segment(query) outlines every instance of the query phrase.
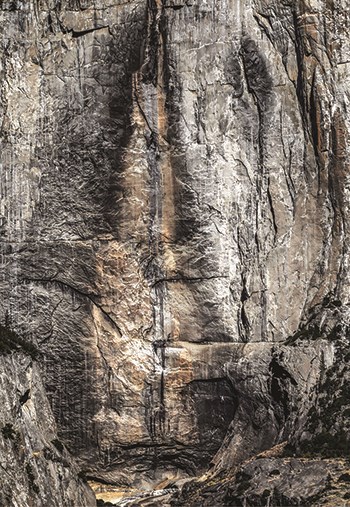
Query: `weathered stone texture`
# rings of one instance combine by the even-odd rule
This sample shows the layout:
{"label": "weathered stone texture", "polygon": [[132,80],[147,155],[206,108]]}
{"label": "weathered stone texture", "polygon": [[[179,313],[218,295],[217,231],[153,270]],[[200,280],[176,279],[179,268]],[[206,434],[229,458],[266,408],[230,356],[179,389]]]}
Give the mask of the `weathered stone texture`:
{"label": "weathered stone texture", "polygon": [[38,367],[32,360],[21,352],[1,358],[0,397],[1,408],[0,423],[0,469],[0,505],[22,507],[27,505],[41,507],[50,505],[54,507],[69,506],[93,507],[96,503],[93,494],[78,476],[79,468],[73,463],[69,454],[63,444],[58,438],[56,424],[47,398]]}
{"label": "weathered stone texture", "polygon": [[[350,52],[349,7],[347,1],[299,0],[147,0],[8,0],[1,2],[1,91],[0,314],[3,324],[39,350],[35,366],[45,388],[57,426],[58,435],[89,476],[119,483],[153,483],[166,476],[181,477],[203,472],[212,461],[217,472],[289,438],[297,450],[313,404],[320,419],[328,402],[318,396],[325,375],[341,372],[348,337],[349,249],[348,227],[349,193],[348,171]],[[347,419],[340,415],[338,431],[343,431]]]}

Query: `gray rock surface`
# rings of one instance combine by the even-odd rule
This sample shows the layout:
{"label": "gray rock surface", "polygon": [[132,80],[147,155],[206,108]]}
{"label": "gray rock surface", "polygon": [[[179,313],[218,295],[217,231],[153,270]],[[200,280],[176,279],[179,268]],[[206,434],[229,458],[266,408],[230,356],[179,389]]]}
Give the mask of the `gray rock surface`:
{"label": "gray rock surface", "polygon": [[0,358],[1,364],[0,389],[0,404],[1,408],[0,423],[0,505],[20,507],[28,506],[43,507],[52,506],[91,507],[97,504],[91,491],[78,475],[79,470],[57,435],[56,424],[42,382],[39,368],[33,360],[22,352],[18,352]]}
{"label": "gray rock surface", "polygon": [[[349,309],[327,299],[311,311],[308,323],[286,342],[281,352],[273,357],[271,376],[267,383],[270,387],[263,404],[260,393],[265,393],[262,388],[242,393],[242,414],[236,415],[220,450],[215,458],[216,464],[209,472],[198,479],[178,485],[177,493],[169,492],[165,505],[178,506],[182,505],[191,506],[287,506],[292,505],[309,506],[324,505],[329,507],[348,506],[350,502],[349,485],[350,449],[349,432],[350,400],[348,384],[349,380]],[[314,370],[306,365],[305,361],[292,361],[293,355],[303,353],[310,357],[310,342],[314,344],[314,357],[310,363],[315,363],[317,356],[322,358],[318,369]],[[308,380],[309,391],[297,395],[305,373]],[[334,352],[327,364],[325,342]],[[257,456],[248,458],[247,448],[251,451],[255,447]],[[272,417],[261,411],[264,406],[273,411]],[[264,425],[255,418],[262,412]],[[265,447],[270,449],[258,455],[258,450]],[[322,334],[327,340],[314,337]],[[282,427],[277,437],[275,431]],[[288,347],[292,356],[287,356]],[[276,441],[282,442],[274,447]],[[316,354],[317,342],[319,348]]]}
{"label": "gray rock surface", "polygon": [[349,483],[350,479],[349,468],[349,461],[339,459],[334,460],[283,458],[268,458],[260,457],[245,464],[237,470],[235,474],[229,474],[224,478],[217,478],[204,486],[200,491],[191,492],[188,487],[186,502],[180,498],[170,505],[185,505],[203,507],[211,506],[224,507],[283,506],[298,506],[302,507],[311,506],[345,507],[349,505]]}
{"label": "gray rock surface", "polygon": [[[217,474],[286,439],[295,453],[311,452],[318,443],[341,454],[347,451],[348,404],[347,371],[349,280],[348,224],[349,196],[348,167],[350,52],[350,7],[346,0],[128,0],[3,0],[0,7],[1,45],[0,84],[1,88],[0,317],[4,329],[21,337],[20,347],[39,351],[34,364],[42,398],[48,398],[54,419],[52,430],[88,477],[113,483],[145,486],[202,473],[211,464]],[[57,488],[58,464],[46,488]],[[22,376],[22,367],[15,363],[12,374]],[[38,429],[39,440],[46,442],[49,437]],[[18,403],[9,390],[7,403]],[[69,506],[70,494],[60,502]],[[4,440],[1,452],[9,453]],[[341,400],[334,406],[334,392]]]}

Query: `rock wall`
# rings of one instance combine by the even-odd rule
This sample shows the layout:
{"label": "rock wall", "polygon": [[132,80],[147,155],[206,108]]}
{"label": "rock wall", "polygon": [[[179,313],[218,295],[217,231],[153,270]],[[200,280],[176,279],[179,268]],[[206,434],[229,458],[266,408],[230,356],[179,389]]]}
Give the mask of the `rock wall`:
{"label": "rock wall", "polygon": [[39,350],[35,366],[43,382],[57,426],[58,435],[89,476],[116,483],[149,484],[166,477],[181,477],[201,473],[213,462],[219,470],[301,433],[326,370],[340,364],[336,351],[347,335],[345,323],[333,342],[329,337],[337,319],[326,310],[332,303],[345,317],[348,300],[348,240],[349,32],[349,7],[344,0],[275,1],[253,0],[93,0],[4,0],[1,4],[1,192],[0,215],[1,233],[0,312],[4,327]]}
{"label": "rock wall", "polygon": [[71,506],[91,507],[97,504],[94,496],[79,474],[79,470],[62,442],[58,439],[55,421],[46,396],[37,364],[33,363],[32,357],[18,350],[11,355],[1,356],[0,397],[1,408],[0,423],[0,469],[0,503],[4,506],[22,507],[27,506],[45,507],[50,505],[54,507]]}

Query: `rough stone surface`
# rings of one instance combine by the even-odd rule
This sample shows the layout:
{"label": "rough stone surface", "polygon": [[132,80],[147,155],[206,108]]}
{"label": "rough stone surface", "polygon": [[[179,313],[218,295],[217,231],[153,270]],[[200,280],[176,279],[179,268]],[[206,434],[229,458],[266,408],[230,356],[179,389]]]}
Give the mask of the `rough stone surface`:
{"label": "rough stone surface", "polygon": [[[5,379],[7,361],[13,361],[14,379],[25,374],[15,357],[19,349],[35,356],[31,367],[40,384],[40,396],[51,404],[43,412],[54,416],[53,432],[86,476],[116,484],[141,487],[200,474],[211,465],[219,475],[259,452],[287,440],[295,455],[318,452],[339,455],[350,452],[347,435],[350,410],[348,383],[349,299],[349,154],[350,10],[347,0],[3,0],[0,5],[1,47],[0,82],[1,179],[0,226],[0,321],[4,329],[1,370]],[[57,464],[47,487],[55,491],[61,481]],[[36,498],[22,476],[24,505]],[[17,402],[9,386],[4,394],[13,407]],[[89,502],[90,495],[78,485],[74,492]],[[50,437],[38,429],[41,449]],[[9,441],[4,441],[0,452],[9,453]],[[70,493],[59,502],[69,506]],[[32,415],[42,423],[38,407]],[[1,410],[1,419],[6,425],[7,415]]]}
{"label": "rough stone surface", "polygon": [[233,474],[224,477],[213,479],[199,490],[191,492],[191,488],[187,488],[186,499],[180,497],[175,501],[158,504],[175,506],[182,505],[208,507],[206,506],[229,507],[294,506],[306,507],[311,506],[345,507],[349,505],[349,483],[350,479],[349,468],[349,461],[341,460],[333,460],[261,457],[252,460],[241,467]]}
{"label": "rough stone surface", "polygon": [[55,507],[92,507],[97,504],[94,496],[78,475],[79,469],[74,463],[62,442],[58,439],[56,426],[42,382],[38,367],[31,358],[21,352],[1,357],[0,396],[1,413],[0,418],[0,505],[7,507],[19,507],[30,506],[45,507],[49,505]]}

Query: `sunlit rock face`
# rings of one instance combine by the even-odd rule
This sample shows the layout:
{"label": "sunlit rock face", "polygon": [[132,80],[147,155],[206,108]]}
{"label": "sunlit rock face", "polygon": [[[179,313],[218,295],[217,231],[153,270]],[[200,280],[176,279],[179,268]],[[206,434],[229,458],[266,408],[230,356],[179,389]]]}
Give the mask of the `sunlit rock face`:
{"label": "sunlit rock face", "polygon": [[[59,438],[89,476],[123,484],[147,484],[168,477],[183,477],[200,473],[213,463],[221,469],[294,436],[299,439],[327,370],[339,366],[338,343],[347,337],[348,247],[349,23],[349,7],[345,1],[184,0],[41,0],[4,0],[1,5],[1,143],[1,313],[3,326],[15,333],[38,351],[33,360],[51,406]],[[332,333],[341,320],[342,327]]]}

